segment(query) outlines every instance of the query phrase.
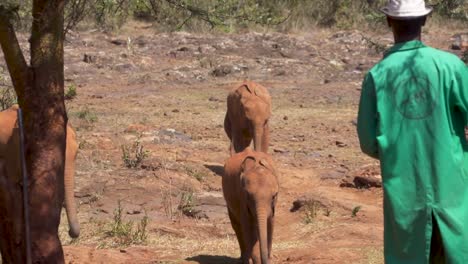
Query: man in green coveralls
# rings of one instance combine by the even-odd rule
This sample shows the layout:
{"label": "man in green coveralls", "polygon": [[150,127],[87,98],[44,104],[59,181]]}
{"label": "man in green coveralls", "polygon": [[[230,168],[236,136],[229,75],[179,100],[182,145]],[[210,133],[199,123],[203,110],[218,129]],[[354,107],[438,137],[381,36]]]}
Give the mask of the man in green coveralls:
{"label": "man in green coveralls", "polygon": [[383,59],[369,71],[363,83],[358,116],[358,133],[362,151],[370,156],[380,160],[384,190],[384,254],[386,264],[448,263],[468,264],[468,145],[465,138],[464,127],[468,125],[468,68],[459,58],[454,55],[427,46],[421,42],[421,30],[431,9],[425,6],[424,0],[390,0],[382,10],[387,16],[388,23],[394,34],[395,45],[386,52]]}

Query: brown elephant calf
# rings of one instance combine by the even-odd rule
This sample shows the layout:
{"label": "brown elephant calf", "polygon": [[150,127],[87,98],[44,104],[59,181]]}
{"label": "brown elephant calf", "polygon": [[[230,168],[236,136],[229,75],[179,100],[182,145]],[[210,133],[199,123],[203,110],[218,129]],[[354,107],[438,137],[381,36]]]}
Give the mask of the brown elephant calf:
{"label": "brown elephant calf", "polygon": [[[20,179],[21,169],[19,158],[19,140],[17,122],[17,113],[18,105],[14,105],[8,109],[0,112],[0,166],[0,177],[0,181],[6,178],[11,179]],[[75,163],[78,147],[76,140],[76,135],[69,124],[67,128],[65,165],[64,186],[64,193],[65,207],[70,228],[69,235],[73,238],[79,237],[80,227],[77,217],[76,206],[74,196],[74,177]],[[0,202],[9,202],[7,197],[0,188]],[[30,199],[34,199],[34,197],[30,197]]]}
{"label": "brown elephant calf", "polygon": [[224,129],[231,142],[230,148],[231,156],[235,153],[241,152],[248,147],[253,139],[254,143],[254,150],[268,153],[269,141],[270,137],[269,132],[269,119],[271,116],[271,98],[267,89],[259,84],[250,81],[246,81],[241,85],[230,92],[227,98],[227,110],[224,122]]}
{"label": "brown elephant calf", "polygon": [[227,159],[224,168],[225,172],[222,179],[222,185],[224,197],[226,201],[231,224],[236,234],[240,246],[242,263],[249,264],[250,259],[255,264],[269,264],[271,257],[275,209],[279,187],[277,176],[271,157],[267,153],[252,151],[249,147],[242,152],[234,155]]}

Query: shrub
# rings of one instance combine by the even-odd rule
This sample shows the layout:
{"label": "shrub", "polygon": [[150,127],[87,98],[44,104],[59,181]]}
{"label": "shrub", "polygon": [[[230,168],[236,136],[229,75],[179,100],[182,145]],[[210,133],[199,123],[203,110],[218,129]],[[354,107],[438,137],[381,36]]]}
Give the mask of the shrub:
{"label": "shrub", "polygon": [[181,198],[179,203],[178,208],[184,215],[192,217],[194,216],[194,195],[193,191],[190,190],[182,192]]}
{"label": "shrub", "polygon": [[122,148],[122,159],[126,168],[136,168],[141,165],[142,161],[149,155],[149,152],[144,150],[144,148],[140,141],[140,137],[139,136],[131,146],[127,146],[123,145]]}
{"label": "shrub", "polygon": [[123,218],[123,209],[121,205],[121,201],[119,199],[118,206],[114,212],[114,217],[110,230],[106,232],[107,236],[114,238],[115,243],[120,246],[128,246],[134,244],[142,244],[146,242],[148,235],[147,233],[148,217],[145,215],[137,225],[136,231],[134,228],[134,222],[132,221],[125,222]]}
{"label": "shrub", "polygon": [[0,88],[0,111],[2,111],[12,106],[12,105],[17,103],[17,99],[15,91],[11,88]]}
{"label": "shrub", "polygon": [[88,122],[89,123],[93,123],[97,121],[97,115],[90,110],[89,108],[85,107],[85,108],[77,113],[78,118],[79,118]]}
{"label": "shrub", "polygon": [[65,100],[70,100],[74,99],[77,95],[76,86],[72,84],[68,87],[67,91],[66,91],[64,96]]}

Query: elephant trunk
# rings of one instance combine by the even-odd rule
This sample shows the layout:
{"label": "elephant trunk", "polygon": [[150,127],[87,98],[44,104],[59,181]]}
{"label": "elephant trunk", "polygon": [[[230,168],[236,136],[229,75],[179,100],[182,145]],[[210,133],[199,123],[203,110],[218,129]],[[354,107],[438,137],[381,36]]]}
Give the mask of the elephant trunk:
{"label": "elephant trunk", "polygon": [[69,226],[69,236],[73,238],[77,238],[80,233],[80,226],[77,217],[77,210],[74,195],[74,172],[76,152],[76,148],[70,148],[69,144],[67,144],[66,159],[65,164],[64,187],[64,193],[65,207],[67,215]]}
{"label": "elephant trunk", "polygon": [[267,213],[263,210],[258,210],[257,215],[257,219],[258,223],[257,224],[259,241],[260,243],[260,249],[261,263],[264,264],[269,264],[269,256],[267,238]]}
{"label": "elephant trunk", "polygon": [[262,125],[257,124],[254,128],[254,147],[255,151],[261,152],[262,151],[262,147],[263,137],[264,130]]}

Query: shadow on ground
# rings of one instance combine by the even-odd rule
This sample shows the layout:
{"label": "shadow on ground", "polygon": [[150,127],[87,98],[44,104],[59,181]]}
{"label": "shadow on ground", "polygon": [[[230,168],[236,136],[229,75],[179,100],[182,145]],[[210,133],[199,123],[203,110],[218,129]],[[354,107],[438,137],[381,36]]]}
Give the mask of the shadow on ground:
{"label": "shadow on ground", "polygon": [[195,261],[199,263],[200,264],[222,264],[220,263],[227,264],[236,264],[241,263],[239,259],[223,256],[217,256],[203,255],[200,255],[185,259],[188,261]]}
{"label": "shadow on ground", "polygon": [[224,173],[224,166],[218,165],[204,164],[204,166],[213,172],[222,177]]}

